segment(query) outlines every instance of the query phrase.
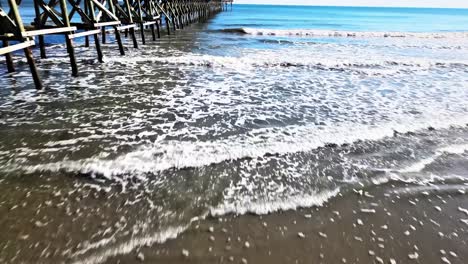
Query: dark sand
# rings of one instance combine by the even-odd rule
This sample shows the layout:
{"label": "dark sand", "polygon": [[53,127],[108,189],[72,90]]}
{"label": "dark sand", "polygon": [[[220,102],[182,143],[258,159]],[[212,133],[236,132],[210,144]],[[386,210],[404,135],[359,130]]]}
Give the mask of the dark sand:
{"label": "dark sand", "polygon": [[[252,215],[235,216],[231,215],[220,218],[211,218],[193,223],[192,227],[177,238],[162,244],[149,245],[127,254],[107,259],[106,263],[272,263],[468,263],[468,224],[463,221],[468,218],[468,197],[464,192],[468,189],[467,185],[446,184],[442,186],[426,186],[396,183],[389,183],[365,190],[360,194],[355,192],[337,196],[322,207],[304,208],[294,211],[280,212],[262,216]],[[187,250],[189,255],[184,257],[183,250]]]}

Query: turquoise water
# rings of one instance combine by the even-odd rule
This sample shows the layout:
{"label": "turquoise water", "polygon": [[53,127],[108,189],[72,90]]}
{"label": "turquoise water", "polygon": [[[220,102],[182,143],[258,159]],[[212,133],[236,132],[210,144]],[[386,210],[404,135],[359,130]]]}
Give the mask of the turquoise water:
{"label": "turquoise water", "polygon": [[[253,28],[288,29],[317,29],[359,31],[388,31],[421,32],[468,31],[468,9],[413,8],[393,8],[371,7],[346,7],[324,6],[295,6],[273,5],[250,5],[234,4],[234,12],[226,12],[216,17],[209,26],[211,29],[238,28],[246,27]],[[28,0],[22,2],[20,10],[25,23],[31,23],[34,17],[34,12],[32,1]]]}
{"label": "turquoise water", "polygon": [[241,28],[245,27],[252,28],[289,29],[320,29],[335,30],[358,31],[389,31],[422,32],[468,31],[468,9],[445,9],[423,8],[391,8],[369,7],[334,7],[300,6],[254,5],[234,5],[234,12],[226,12],[216,18],[210,26],[211,29],[234,28]]}
{"label": "turquoise water", "polygon": [[[205,29],[212,30],[240,29],[255,30],[306,30],[310,31],[317,30],[327,30],[361,32],[401,32],[406,33],[410,32],[429,33],[460,32],[468,32],[468,9],[406,8],[357,7],[313,6],[256,5],[249,5],[235,4],[232,12],[225,12],[212,19]],[[32,0],[21,2],[20,11],[24,24],[31,24],[35,15]],[[62,36],[46,36],[48,43],[62,43]],[[216,37],[213,42],[220,41]]]}

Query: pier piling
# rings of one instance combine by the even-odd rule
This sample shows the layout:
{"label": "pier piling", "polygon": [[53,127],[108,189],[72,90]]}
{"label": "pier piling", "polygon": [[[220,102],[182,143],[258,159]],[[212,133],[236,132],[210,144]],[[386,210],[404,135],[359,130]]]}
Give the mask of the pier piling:
{"label": "pier piling", "polygon": [[[8,0],[8,7],[0,7],[0,39],[3,43],[0,54],[5,56],[7,72],[15,72],[13,56],[14,52],[22,49],[28,63],[37,90],[43,88],[32,52],[31,47],[38,44],[41,58],[47,58],[46,41],[45,35],[64,35],[66,50],[69,57],[72,76],[79,76],[79,69],[75,53],[74,40],[78,38],[85,38],[84,47],[90,47],[90,37],[93,36],[98,61],[102,63],[104,59],[101,43],[105,44],[112,40],[106,36],[113,33],[119,50],[120,55],[125,55],[125,49],[121,31],[125,32],[125,37],[131,37],[134,48],[140,48],[136,36],[136,32],[138,28],[142,44],[145,45],[147,41],[145,34],[149,29],[153,41],[161,37],[161,27],[165,24],[168,36],[173,34],[191,23],[204,21],[213,15],[227,9],[227,4],[233,2],[229,0],[126,0],[114,0],[34,0],[35,17],[30,26],[25,26],[20,15],[18,6],[22,0]],[[37,37],[38,43],[34,42]]]}

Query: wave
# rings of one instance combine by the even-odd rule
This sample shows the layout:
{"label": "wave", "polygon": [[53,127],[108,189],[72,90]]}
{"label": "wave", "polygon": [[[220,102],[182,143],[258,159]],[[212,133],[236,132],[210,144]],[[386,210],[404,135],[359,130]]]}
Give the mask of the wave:
{"label": "wave", "polygon": [[229,33],[242,34],[248,34],[248,32],[243,28],[228,28],[226,29],[221,29],[217,31],[220,32]]}
{"label": "wave", "polygon": [[20,171],[30,174],[38,172],[61,172],[76,173],[99,176],[126,184],[119,176],[124,175],[132,175],[136,177],[147,174],[155,173],[171,169],[177,169],[201,167],[226,161],[258,157],[275,154],[284,154],[308,151],[324,146],[332,144],[336,145],[347,144],[363,140],[377,140],[393,136],[395,130],[402,132],[414,131],[424,129],[430,126],[439,129],[468,123],[468,117],[455,116],[447,117],[438,122],[432,121],[427,123],[420,120],[418,122],[410,120],[406,123],[390,123],[378,127],[352,124],[330,127],[304,126],[292,126],[280,128],[263,128],[256,131],[257,136],[240,135],[218,140],[206,142],[198,141],[194,142],[172,141],[156,141],[151,145],[147,145],[111,160],[97,156],[80,160],[67,160],[51,163],[44,163],[35,165],[17,164],[5,164],[0,170],[4,172],[15,172]]}
{"label": "wave", "polygon": [[230,214],[243,215],[249,213],[260,215],[268,214],[282,210],[295,210],[298,208],[305,208],[315,206],[323,206],[323,204],[339,194],[340,192],[340,187],[335,189],[314,194],[302,195],[288,198],[283,200],[269,201],[254,201],[256,202],[248,201],[242,202],[226,203],[210,209],[210,215],[215,217]]}
{"label": "wave", "polygon": [[[82,250],[75,253],[70,257],[73,259],[80,259],[71,263],[77,264],[84,263],[102,263],[111,257],[123,254],[128,254],[135,249],[143,246],[157,243],[162,244],[168,240],[177,238],[178,235],[182,233],[190,227],[191,223],[185,226],[167,228],[163,231],[154,234],[138,237],[134,237],[127,241],[117,245],[113,245],[106,248],[105,245],[111,244],[115,240],[104,240],[88,246]],[[88,251],[99,249],[100,248],[104,248],[102,251],[91,254],[89,256],[83,257]]]}
{"label": "wave", "polygon": [[211,208],[207,214],[192,218],[187,224],[176,227],[168,227],[161,231],[141,236],[137,236],[121,243],[114,244],[116,238],[106,238],[91,244],[86,245],[83,249],[77,251],[70,255],[71,263],[103,263],[110,258],[119,255],[128,254],[137,248],[144,246],[155,244],[162,244],[169,240],[177,238],[181,234],[185,232],[196,221],[205,219],[207,216],[218,217],[224,216],[230,214],[243,215],[249,213],[254,213],[259,215],[271,213],[283,210],[293,210],[299,208],[318,206],[322,206],[328,201],[340,193],[340,189],[339,188],[329,191],[325,191],[320,193],[294,197],[281,201],[261,202],[251,203],[243,205],[237,204],[226,204]]}
{"label": "wave", "polygon": [[112,57],[107,60],[111,62],[127,63],[146,62],[150,62],[173,65],[198,66],[213,68],[220,68],[233,69],[239,71],[244,71],[253,68],[270,68],[274,67],[285,68],[305,68],[321,70],[338,71],[356,71],[371,74],[382,74],[395,73],[408,68],[422,69],[439,68],[453,68],[465,70],[468,66],[467,62],[463,60],[452,59],[448,60],[431,60],[420,58],[405,58],[401,57],[389,58],[383,55],[365,58],[351,57],[344,58],[331,56],[327,57],[316,56],[312,57],[303,56],[298,50],[297,55],[293,51],[287,56],[282,56],[270,51],[266,51],[253,54],[247,54],[241,57],[228,56],[205,55],[189,53],[178,56],[162,57]]}
{"label": "wave", "polygon": [[463,39],[468,38],[468,32],[376,32],[378,31],[372,32],[368,31],[364,32],[358,31],[345,31],[329,30],[307,29],[283,29],[249,28],[228,28],[219,30],[219,32],[249,35],[283,36],[318,37],[351,37],[374,38],[412,38],[435,39],[442,39],[451,38]]}
{"label": "wave", "polygon": [[428,166],[426,165],[432,164],[438,158],[445,154],[461,154],[468,150],[468,144],[463,144],[461,145],[453,145],[444,147],[436,150],[434,155],[430,157],[421,160],[405,168],[398,170],[398,172],[404,173],[419,172],[423,170]]}
{"label": "wave", "polygon": [[[435,176],[422,181],[416,176],[410,179],[398,177],[389,172],[379,179],[373,179],[370,183],[365,180],[352,183],[348,186],[344,185],[342,187],[332,188],[308,194],[299,194],[286,197],[282,199],[264,200],[252,200],[250,196],[240,197],[235,202],[231,201],[225,200],[216,206],[209,207],[207,213],[192,218],[187,224],[176,227],[168,227],[161,231],[151,234],[133,237],[125,242],[115,244],[113,239],[104,239],[93,244],[88,245],[83,249],[72,254],[71,259],[81,259],[72,263],[102,263],[114,256],[128,254],[137,248],[147,245],[164,243],[169,240],[177,238],[181,234],[188,230],[194,222],[205,219],[207,217],[221,217],[232,214],[237,215],[253,214],[258,215],[264,215],[281,211],[296,210],[300,208],[321,207],[334,198],[340,195],[350,192],[354,186],[360,190],[365,190],[369,187],[386,184],[390,182],[402,182],[420,184],[422,183],[427,185],[419,185],[401,188],[391,189],[392,194],[405,195],[417,195],[430,192],[439,193],[443,192],[454,193],[466,192],[466,185],[461,185],[459,181],[466,182],[465,180],[454,177],[453,179],[459,180],[458,184],[442,185],[436,184],[442,180]],[[452,145],[437,149],[436,153],[453,153],[457,154],[462,153],[468,150],[468,145]]]}

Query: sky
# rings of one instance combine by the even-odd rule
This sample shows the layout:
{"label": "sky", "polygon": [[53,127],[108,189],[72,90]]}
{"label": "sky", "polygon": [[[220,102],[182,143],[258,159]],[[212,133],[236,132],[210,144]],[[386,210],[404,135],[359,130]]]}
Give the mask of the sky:
{"label": "sky", "polygon": [[460,8],[468,8],[468,0],[234,0],[235,3],[242,4],[276,4],[299,5],[314,5],[337,6],[382,6],[405,7],[417,7]]}

